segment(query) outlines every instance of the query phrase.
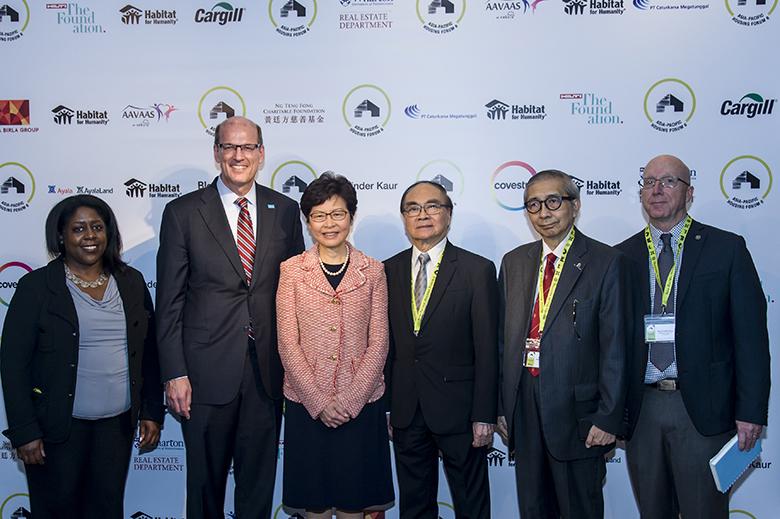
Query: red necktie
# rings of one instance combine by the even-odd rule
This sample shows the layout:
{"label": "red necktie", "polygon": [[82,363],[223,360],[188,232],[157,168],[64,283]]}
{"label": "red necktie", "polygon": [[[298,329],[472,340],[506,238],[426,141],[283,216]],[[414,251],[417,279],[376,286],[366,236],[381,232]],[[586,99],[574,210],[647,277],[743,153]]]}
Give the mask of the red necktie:
{"label": "red necktie", "polygon": [[254,258],[255,252],[255,237],[248,207],[248,200],[242,196],[234,202],[240,206],[237,228],[237,239],[236,241],[239,254],[245,273],[247,285],[251,285]]}
{"label": "red necktie", "polygon": [[[543,280],[544,299],[547,300],[555,269],[555,263],[556,257],[554,253],[549,253],[546,257],[546,262]],[[539,299],[538,295],[537,295],[532,318],[530,332],[529,330],[528,338],[533,339],[539,339],[540,316]],[[529,367],[528,369],[532,376],[538,376],[539,372],[539,368],[533,368]]]}

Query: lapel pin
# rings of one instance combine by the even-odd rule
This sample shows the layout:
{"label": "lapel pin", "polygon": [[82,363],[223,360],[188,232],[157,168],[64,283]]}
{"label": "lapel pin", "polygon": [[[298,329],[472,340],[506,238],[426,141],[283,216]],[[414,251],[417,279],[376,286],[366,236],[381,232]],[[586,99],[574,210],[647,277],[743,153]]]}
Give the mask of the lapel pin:
{"label": "lapel pin", "polygon": [[268,209],[275,209],[275,204],[272,203],[268,203],[267,206]]}
{"label": "lapel pin", "polygon": [[579,261],[575,266],[578,270],[582,271],[582,265]]}
{"label": "lapel pin", "polygon": [[695,239],[698,240],[702,239],[701,238],[701,236],[702,235],[699,234],[695,235]]}

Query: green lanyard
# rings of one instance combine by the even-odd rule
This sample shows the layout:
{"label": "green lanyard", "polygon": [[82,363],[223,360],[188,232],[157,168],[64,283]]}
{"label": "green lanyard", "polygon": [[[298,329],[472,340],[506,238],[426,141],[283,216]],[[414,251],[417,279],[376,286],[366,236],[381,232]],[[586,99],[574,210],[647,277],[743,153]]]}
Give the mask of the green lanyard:
{"label": "green lanyard", "polygon": [[676,258],[679,256],[692,223],[692,218],[687,216],[679,237],[677,243],[677,251],[675,255],[674,263],[667,276],[667,278],[663,284],[660,275],[656,250],[653,241],[649,225],[645,228],[645,239],[651,263],[653,267],[656,281],[659,286],[663,286],[661,303],[662,313],[666,313],[666,309],[674,282],[676,267]]}
{"label": "green lanyard", "polygon": [[427,286],[418,310],[415,299],[414,280],[414,273],[411,278],[411,292],[412,296],[411,301],[413,320],[414,334],[418,335],[420,330],[423,316],[431,295],[432,290],[436,280],[441,262],[444,254],[443,250],[434,268],[430,282]]}
{"label": "green lanyard", "polygon": [[552,302],[555,291],[565,263],[568,252],[575,238],[575,231],[573,226],[556,265],[548,296],[544,296],[544,274],[546,263],[544,256],[539,267],[538,280],[539,316],[539,333],[541,337]]}

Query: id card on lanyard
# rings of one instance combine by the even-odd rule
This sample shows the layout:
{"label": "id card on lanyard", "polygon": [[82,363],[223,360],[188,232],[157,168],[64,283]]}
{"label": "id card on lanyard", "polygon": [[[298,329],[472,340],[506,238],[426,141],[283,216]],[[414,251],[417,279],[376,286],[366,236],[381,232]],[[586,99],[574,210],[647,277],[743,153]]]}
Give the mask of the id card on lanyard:
{"label": "id card on lanyard", "polygon": [[413,320],[413,331],[415,336],[417,336],[421,328],[422,320],[433,289],[444,254],[444,249],[434,267],[431,279],[427,286],[418,310],[415,298],[414,281],[414,274],[411,278],[411,305]]}

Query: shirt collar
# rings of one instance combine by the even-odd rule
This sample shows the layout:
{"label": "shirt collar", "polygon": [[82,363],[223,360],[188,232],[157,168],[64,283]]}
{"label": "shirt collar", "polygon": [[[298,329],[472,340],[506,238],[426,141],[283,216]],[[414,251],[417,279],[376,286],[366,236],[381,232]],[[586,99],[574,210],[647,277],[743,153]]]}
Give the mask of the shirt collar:
{"label": "shirt collar", "polygon": [[[223,203],[227,205],[235,204],[236,200],[240,197],[228,188],[223,181],[221,175],[217,177],[216,186]],[[256,189],[252,188],[244,196],[248,201],[250,206],[256,206]]]}
{"label": "shirt collar", "polygon": [[[671,241],[673,244],[677,242],[682,232],[683,227],[685,226],[685,222],[688,216],[687,213],[669,232],[672,236]],[[654,243],[658,243],[662,234],[665,232],[657,228],[650,223],[648,223],[653,241]]]}
{"label": "shirt collar", "polygon": [[[442,255],[447,243],[447,239],[443,238],[442,240],[433,247],[427,251],[428,256],[429,254],[431,264],[437,264]],[[418,258],[422,253],[417,247],[413,245],[412,250],[412,264],[415,265],[418,260]]]}
{"label": "shirt collar", "polygon": [[567,233],[565,238],[557,245],[555,249],[551,249],[544,240],[542,240],[543,252],[543,257],[547,257],[551,252],[556,255],[556,260],[561,257],[564,248],[569,237],[574,230],[574,226],[573,225],[568,233]]}

